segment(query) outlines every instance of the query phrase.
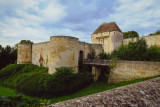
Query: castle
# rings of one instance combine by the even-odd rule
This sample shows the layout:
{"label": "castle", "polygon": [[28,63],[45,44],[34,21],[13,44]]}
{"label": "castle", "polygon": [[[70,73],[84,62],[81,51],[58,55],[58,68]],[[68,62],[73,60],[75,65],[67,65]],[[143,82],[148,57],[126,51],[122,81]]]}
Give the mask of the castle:
{"label": "castle", "polygon": [[[99,26],[92,35],[91,38],[92,44],[88,43],[79,41],[79,39],[75,37],[65,36],[52,36],[50,37],[50,41],[32,44],[19,44],[18,47],[18,52],[17,63],[20,64],[26,64],[30,63],[41,66],[48,67],[50,71],[47,71],[51,74],[55,72],[55,68],[64,66],[68,66],[73,67],[77,72],[78,70],[78,60],[81,55],[83,59],[87,59],[87,55],[90,53],[92,49],[95,49],[96,54],[97,54],[102,51],[102,49],[107,53],[111,53],[111,52],[119,47],[122,43],[124,44],[128,44],[128,42],[132,40],[132,39],[123,39],[123,34],[122,32],[115,22],[110,22],[112,23],[104,23]],[[143,38],[147,41],[147,45],[151,46],[152,45],[156,45],[160,46],[160,35],[154,35],[156,36],[151,36],[141,37]],[[137,39],[133,39],[135,41]]]}

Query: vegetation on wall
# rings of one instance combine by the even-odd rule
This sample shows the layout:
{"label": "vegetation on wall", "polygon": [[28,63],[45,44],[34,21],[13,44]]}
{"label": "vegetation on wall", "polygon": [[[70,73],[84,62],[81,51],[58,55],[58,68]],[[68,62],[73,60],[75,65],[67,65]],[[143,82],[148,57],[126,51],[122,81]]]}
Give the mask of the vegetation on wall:
{"label": "vegetation on wall", "polygon": [[150,32],[149,36],[154,35],[160,35],[160,30],[155,31],[157,32],[151,33]]}
{"label": "vegetation on wall", "polygon": [[124,39],[127,38],[139,37],[139,34],[135,31],[129,31],[127,32],[123,32],[123,37]]}
{"label": "vegetation on wall", "polygon": [[33,42],[29,40],[22,40],[21,39],[20,44],[33,44]]}

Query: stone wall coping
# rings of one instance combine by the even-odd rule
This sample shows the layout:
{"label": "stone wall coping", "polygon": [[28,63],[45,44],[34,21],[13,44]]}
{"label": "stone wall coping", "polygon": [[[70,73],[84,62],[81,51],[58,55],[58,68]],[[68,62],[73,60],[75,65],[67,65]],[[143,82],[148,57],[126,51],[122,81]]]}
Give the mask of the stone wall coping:
{"label": "stone wall coping", "polygon": [[50,107],[88,107],[159,107],[160,103],[160,82],[160,77],[159,77],[152,79],[148,80],[133,84],[128,85],[110,90],[94,94],[86,96],[73,99],[62,102],[56,103],[49,106]]}
{"label": "stone wall coping", "polygon": [[41,44],[49,43],[49,41],[46,41],[44,42],[35,43],[32,45]]}
{"label": "stone wall coping", "polygon": [[53,36],[49,37],[52,38],[56,37],[57,39],[57,37],[64,38],[71,38],[80,40],[76,37],[70,36],[58,35]]}
{"label": "stone wall coping", "polygon": [[[144,36],[138,38],[142,38],[151,37],[160,36],[160,35],[152,35],[148,36]],[[132,40],[132,38],[125,38],[122,40]],[[133,39],[137,38],[139,37],[135,37]]]}

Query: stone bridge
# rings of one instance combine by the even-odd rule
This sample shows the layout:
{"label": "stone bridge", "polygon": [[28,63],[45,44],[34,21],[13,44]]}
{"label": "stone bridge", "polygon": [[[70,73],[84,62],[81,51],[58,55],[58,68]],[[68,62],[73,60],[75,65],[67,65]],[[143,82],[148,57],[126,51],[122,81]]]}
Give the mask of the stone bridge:
{"label": "stone bridge", "polygon": [[98,60],[90,59],[87,59],[83,60],[83,63],[88,66],[91,66],[92,68],[92,73],[94,76],[94,81],[97,81],[100,75],[101,75],[102,69],[102,68],[107,67],[109,67],[111,61],[109,60]]}

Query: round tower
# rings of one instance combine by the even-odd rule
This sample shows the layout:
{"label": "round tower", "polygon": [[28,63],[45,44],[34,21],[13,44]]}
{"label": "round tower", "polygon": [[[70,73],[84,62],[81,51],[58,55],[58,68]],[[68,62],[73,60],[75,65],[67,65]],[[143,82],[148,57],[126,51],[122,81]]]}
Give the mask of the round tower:
{"label": "round tower", "polygon": [[55,68],[60,67],[62,67],[67,66],[76,68],[78,65],[78,56],[79,42],[78,38],[67,36],[54,36],[50,37],[50,42],[49,49],[51,58],[50,61],[51,61],[49,67],[49,73],[51,74],[55,72],[56,71]]}

